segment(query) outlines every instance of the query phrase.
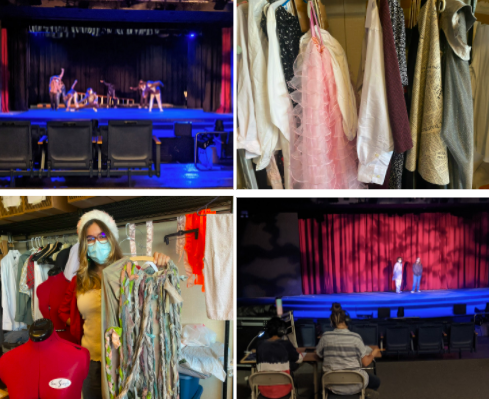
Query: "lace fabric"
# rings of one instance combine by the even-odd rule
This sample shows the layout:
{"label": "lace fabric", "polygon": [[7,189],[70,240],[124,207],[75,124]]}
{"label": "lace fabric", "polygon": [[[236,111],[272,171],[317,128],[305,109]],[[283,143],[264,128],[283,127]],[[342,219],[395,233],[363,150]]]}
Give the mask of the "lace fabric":
{"label": "lace fabric", "polygon": [[317,37],[313,23],[314,12],[311,8],[311,25],[312,37],[304,51],[300,53],[294,64],[294,76],[289,84],[295,90],[291,95],[292,100],[298,104],[290,113],[291,139],[291,148],[290,171],[293,188],[298,189],[352,189],[365,187],[357,180],[358,160],[356,149],[356,139],[349,141],[344,133],[342,115],[337,99],[338,94],[334,76],[331,55],[324,46],[321,35]]}

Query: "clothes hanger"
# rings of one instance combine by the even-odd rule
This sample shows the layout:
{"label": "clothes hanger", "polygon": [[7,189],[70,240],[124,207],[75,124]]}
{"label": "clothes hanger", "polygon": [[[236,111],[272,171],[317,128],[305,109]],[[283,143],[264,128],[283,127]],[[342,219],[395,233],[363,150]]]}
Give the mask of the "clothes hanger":
{"label": "clothes hanger", "polygon": [[[126,234],[126,238],[119,242],[119,245],[126,241],[131,241],[131,239],[128,229],[130,225],[130,223],[126,223],[125,230]],[[134,238],[135,246],[141,249],[146,249],[146,247],[141,245],[137,243],[136,236]],[[131,253],[125,253],[122,255],[134,255]],[[142,233],[138,228],[136,228],[136,232]]]}
{"label": "clothes hanger", "polygon": [[206,214],[202,214],[198,213],[202,210],[203,210],[207,209],[210,204],[216,201],[219,197],[215,197],[214,199],[209,202],[209,203],[202,207],[198,209],[196,213],[197,213],[198,216],[206,216]]}

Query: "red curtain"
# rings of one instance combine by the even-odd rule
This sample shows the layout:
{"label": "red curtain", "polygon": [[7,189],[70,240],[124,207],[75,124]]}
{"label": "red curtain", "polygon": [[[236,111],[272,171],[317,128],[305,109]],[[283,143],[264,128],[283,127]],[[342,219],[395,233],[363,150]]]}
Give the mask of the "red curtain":
{"label": "red curtain", "polygon": [[315,294],[391,291],[394,287],[392,280],[392,270],[397,257],[402,257],[404,262],[402,288],[411,290],[413,280],[412,264],[419,256],[423,265],[423,274],[420,290],[426,290],[489,287],[489,213],[478,213],[472,216],[457,216],[446,213],[426,213],[422,214],[391,215],[381,214],[345,214],[326,215],[313,219],[299,219],[302,283],[304,295]]}
{"label": "red curtain", "polygon": [[223,28],[222,31],[223,35],[222,44],[222,57],[221,80],[220,106],[216,113],[231,113],[232,111],[231,67],[232,47],[232,28]]}
{"label": "red curtain", "polygon": [[1,112],[9,112],[9,105],[8,103],[9,99],[8,95],[9,79],[8,60],[7,35],[7,30],[2,28],[1,33]]}

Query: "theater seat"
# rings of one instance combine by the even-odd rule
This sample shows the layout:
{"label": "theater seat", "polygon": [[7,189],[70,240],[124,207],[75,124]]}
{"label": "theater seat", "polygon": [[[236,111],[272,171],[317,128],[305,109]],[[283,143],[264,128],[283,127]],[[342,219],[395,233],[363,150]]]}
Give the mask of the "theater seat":
{"label": "theater seat", "polygon": [[316,332],[316,326],[313,319],[299,319],[295,321],[295,328],[297,340],[298,347],[315,347],[317,343]]}
{"label": "theater seat", "polygon": [[459,351],[459,356],[461,359],[461,351],[469,351],[471,352],[476,351],[476,343],[477,333],[475,332],[475,328],[474,323],[455,323],[451,325],[449,335],[449,352],[455,351]]}
{"label": "theater seat", "polygon": [[15,187],[15,177],[28,172],[33,177],[34,169],[34,161],[32,151],[32,138],[31,123],[28,121],[6,121],[0,123],[0,176],[11,176],[11,186]]}
{"label": "theater seat", "polygon": [[443,330],[443,325],[431,325],[427,324],[425,325],[421,325],[417,330],[417,353],[444,353]]}
{"label": "theater seat", "polygon": [[408,354],[413,351],[412,337],[410,330],[408,326],[396,326],[394,327],[387,327],[385,334],[385,344],[386,354],[395,354],[398,356],[401,354]]}
{"label": "theater seat", "polygon": [[153,137],[153,128],[152,121],[147,120],[131,121],[117,121],[108,121],[107,144],[107,176],[116,175],[128,175],[130,179],[131,174],[148,174],[151,178],[154,170],[157,176],[160,177],[160,150],[159,145],[162,143],[155,137]]}
{"label": "theater seat", "polygon": [[[94,167],[95,152],[97,151],[96,143],[92,144],[92,131],[93,122],[88,120],[86,121],[71,121],[67,122],[57,121],[51,121],[47,123],[47,135],[42,137],[39,141],[43,152],[40,171],[40,177],[47,169],[47,176],[82,176],[87,175],[92,177],[97,166]],[[47,159],[46,166],[45,171],[44,159]]]}
{"label": "theater seat", "polygon": [[365,345],[379,345],[379,340],[378,329],[376,325],[372,324],[365,324],[363,325],[352,325],[351,331],[356,333],[360,335]]}

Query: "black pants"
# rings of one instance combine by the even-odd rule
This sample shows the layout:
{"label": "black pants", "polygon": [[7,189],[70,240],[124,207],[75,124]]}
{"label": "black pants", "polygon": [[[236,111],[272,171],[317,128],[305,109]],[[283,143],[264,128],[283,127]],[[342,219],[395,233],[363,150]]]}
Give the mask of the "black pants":
{"label": "black pants", "polygon": [[89,371],[88,375],[83,384],[82,391],[83,395],[83,399],[102,399],[102,391],[101,384],[102,378],[101,367],[101,362],[94,361],[90,361]]}
{"label": "black pants", "polygon": [[59,108],[60,97],[60,93],[54,93],[50,92],[50,95],[51,109],[56,110]]}
{"label": "black pants", "polygon": [[369,374],[369,380],[367,388],[369,389],[376,390],[380,387],[380,378],[372,374]]}

